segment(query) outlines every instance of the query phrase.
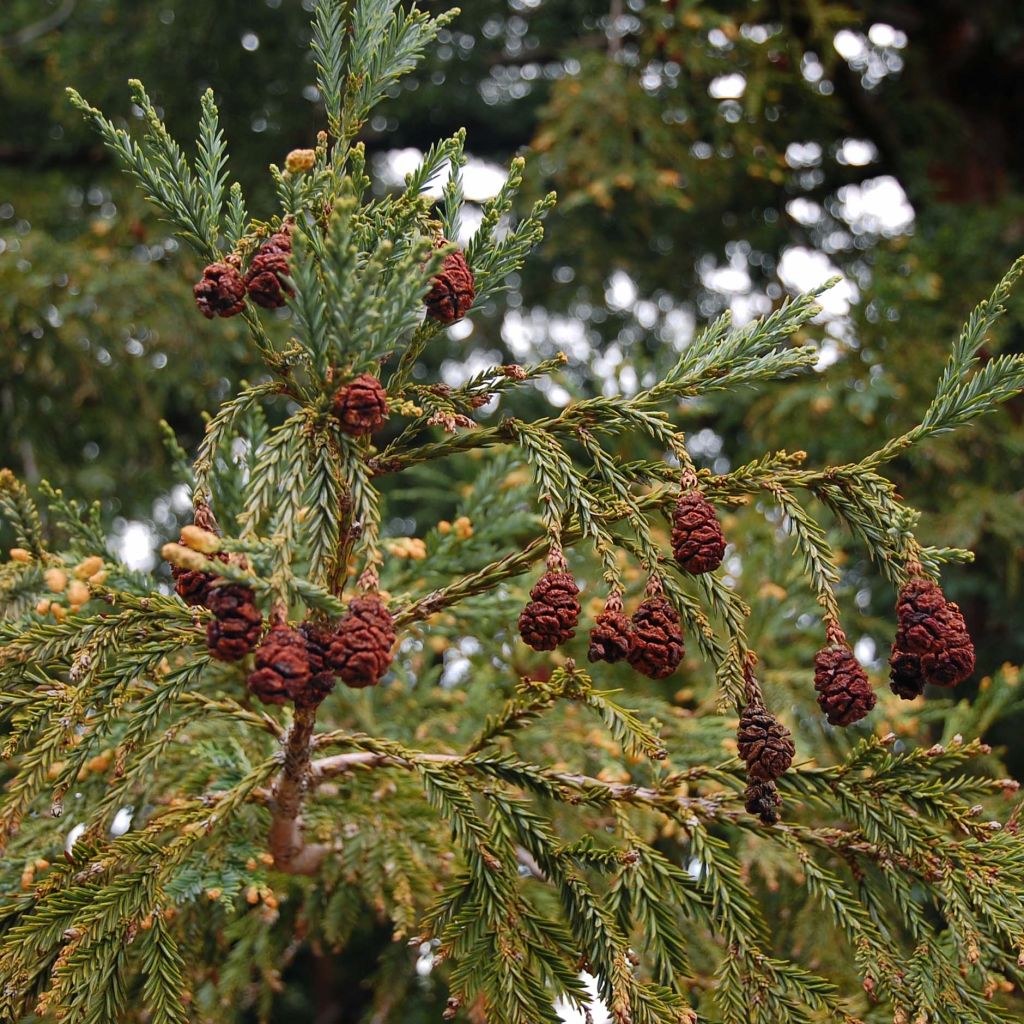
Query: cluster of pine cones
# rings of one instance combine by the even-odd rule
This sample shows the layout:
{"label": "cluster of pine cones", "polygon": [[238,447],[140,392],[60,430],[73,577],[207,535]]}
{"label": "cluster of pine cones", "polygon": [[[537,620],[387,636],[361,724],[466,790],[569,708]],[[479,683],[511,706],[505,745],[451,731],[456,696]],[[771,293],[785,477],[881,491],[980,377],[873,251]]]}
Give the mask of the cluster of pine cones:
{"label": "cluster of pine cones", "polygon": [[[647,595],[630,618],[623,613],[621,595],[613,593],[596,619],[590,635],[589,660],[615,663],[625,659],[635,670],[652,679],[665,679],[674,672],[686,654],[679,613],[663,595],[656,580],[652,580]],[[574,579],[567,571],[548,570],[530,592],[531,600],[519,616],[519,633],[526,644],[538,651],[551,650],[573,638],[580,614],[579,591]],[[699,574],[714,571],[722,562],[726,545],[719,519],[714,508],[698,490],[688,490],[680,496],[673,514],[671,541],[675,558],[688,573]]]}
{"label": "cluster of pine cones", "polygon": [[[207,647],[214,659],[236,663],[255,650],[255,667],[246,680],[249,691],[265,704],[283,704],[290,700],[298,707],[316,707],[333,689],[336,676],[353,689],[377,685],[391,664],[396,636],[392,616],[376,593],[352,599],[346,612],[331,630],[307,621],[295,627],[277,621],[264,636],[264,618],[251,588],[222,579],[213,574],[172,566],[176,592],[188,605],[205,605],[213,615],[207,625]],[[211,531],[216,525],[203,505],[196,512],[196,524]],[[218,553],[212,557],[226,561],[226,556]]]}
{"label": "cluster of pine cones", "polygon": [[[244,309],[246,296],[265,309],[281,308],[294,293],[288,281],[289,263],[292,253],[290,227],[287,223],[263,242],[243,275],[240,269],[241,260],[236,254],[210,264],[204,270],[201,279],[193,287],[194,298],[199,311],[209,319],[234,317]],[[428,314],[442,324],[449,325],[463,318],[475,301],[475,283],[473,274],[462,252],[456,249],[445,257],[424,301]],[[438,245],[450,245],[446,239],[440,239]]]}
{"label": "cluster of pine cones", "polygon": [[283,704],[290,700],[298,707],[315,707],[332,691],[336,676],[352,688],[364,688],[378,684],[392,662],[392,649],[396,639],[392,617],[377,595],[371,594],[352,599],[348,609],[332,631],[306,621],[296,628],[281,622],[270,629],[255,653],[255,670],[247,677],[247,686],[250,692],[265,704]]}

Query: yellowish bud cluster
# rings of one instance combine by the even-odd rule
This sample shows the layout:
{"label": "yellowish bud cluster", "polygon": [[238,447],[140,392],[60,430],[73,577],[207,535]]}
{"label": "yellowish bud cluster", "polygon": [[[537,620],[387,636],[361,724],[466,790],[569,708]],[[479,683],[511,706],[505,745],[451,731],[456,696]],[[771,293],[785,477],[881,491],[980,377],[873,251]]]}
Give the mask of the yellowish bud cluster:
{"label": "yellowish bud cluster", "polygon": [[286,157],[285,164],[286,170],[292,174],[302,173],[313,168],[315,164],[316,155],[314,149],[298,149],[290,151]]}
{"label": "yellowish bud cluster", "polygon": [[186,569],[197,571],[206,571],[206,558],[197,551],[178,543],[166,543],[161,549],[161,556],[170,563]]}
{"label": "yellowish bud cluster", "polygon": [[395,557],[416,560],[422,560],[426,558],[427,554],[425,543],[421,538],[397,538],[388,542],[386,546],[389,553]]}
{"label": "yellowish bud cluster", "polygon": [[461,516],[453,522],[443,520],[438,523],[438,530],[441,534],[446,536],[453,532],[459,540],[464,540],[470,538],[473,534],[474,530],[471,520],[465,516]]}
{"label": "yellowish bud cluster", "polygon": [[219,538],[213,533],[194,525],[187,525],[181,528],[181,543],[195,551],[205,554],[214,554],[221,548]]}

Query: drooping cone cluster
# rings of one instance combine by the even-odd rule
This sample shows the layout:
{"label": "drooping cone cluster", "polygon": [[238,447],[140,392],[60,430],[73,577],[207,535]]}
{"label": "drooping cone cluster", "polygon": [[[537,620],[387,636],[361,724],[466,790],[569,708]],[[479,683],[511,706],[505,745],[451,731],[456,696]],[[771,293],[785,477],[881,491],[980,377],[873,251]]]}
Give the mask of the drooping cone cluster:
{"label": "drooping cone cluster", "polygon": [[774,782],[769,780],[751,780],[744,791],[745,810],[749,813],[757,816],[765,826],[775,825],[779,819],[778,809],[781,804],[781,800]]}
{"label": "drooping cone cluster", "polygon": [[204,270],[202,278],[192,287],[196,306],[207,319],[232,317],[243,310],[247,286],[237,268],[228,262],[218,261],[207,266]]}
{"label": "drooping cone cluster", "polygon": [[255,670],[247,677],[247,689],[263,703],[281,705],[304,694],[312,676],[306,640],[300,632],[284,624],[274,626],[265,636],[255,654]]}
{"label": "drooping cone cluster", "polygon": [[386,392],[378,379],[369,373],[363,373],[338,389],[334,396],[333,410],[343,431],[352,436],[366,436],[378,429],[387,419],[389,410]]}
{"label": "drooping cone cluster", "polygon": [[348,686],[359,688],[376,685],[387,671],[392,659],[392,650],[396,637],[392,616],[375,593],[352,599],[345,615],[341,619],[326,648],[326,660]]}
{"label": "drooping cone cluster", "polygon": [[973,672],[975,665],[975,650],[958,605],[947,600],[938,584],[922,575],[914,574],[901,589],[897,603],[897,631],[890,660],[890,685],[893,692],[904,699],[913,699],[921,694],[927,684],[952,688],[963,681]]}
{"label": "drooping cone cluster", "polygon": [[[461,250],[455,250],[444,258],[439,272],[432,280],[432,286],[424,300],[430,316],[441,323],[450,324],[460,320],[470,310],[475,298],[475,284],[473,274]],[[441,240],[442,245],[448,244],[446,240]]]}
{"label": "drooping cone cluster", "polygon": [[616,663],[627,657],[632,643],[632,629],[630,621],[622,611],[622,603],[620,594],[614,593],[609,596],[604,609],[597,617],[591,631],[588,658],[590,662],[603,661],[609,663]]}
{"label": "drooping cone cluster", "polygon": [[726,544],[716,510],[699,490],[691,490],[681,494],[673,513],[671,541],[675,558],[686,571],[693,574],[701,574],[711,572],[718,568],[724,556]]}
{"label": "drooping cone cluster", "polygon": [[206,599],[206,604],[215,617],[207,624],[207,646],[214,658],[224,661],[238,661],[250,652],[259,641],[263,618],[261,612],[255,603],[255,595],[250,588],[235,583],[210,587]]}
{"label": "drooping cone cluster", "polygon": [[814,686],[819,695],[817,700],[830,725],[849,726],[866,717],[875,706],[876,697],[866,673],[839,633],[834,642],[818,651],[814,663]]}
{"label": "drooping cone cluster", "polygon": [[536,651],[549,651],[573,638],[581,610],[578,598],[579,589],[572,575],[568,572],[549,570],[538,581],[530,592],[531,600],[521,612],[518,622],[519,631],[523,641]]}
{"label": "drooping cone cluster", "polygon": [[652,679],[663,679],[672,674],[678,666],[686,652],[678,613],[671,603],[658,592],[644,599],[632,615],[632,637],[627,657],[629,663],[635,670]]}
{"label": "drooping cone cluster", "polygon": [[781,777],[789,769],[796,751],[790,732],[769,712],[760,698],[756,697],[748,701],[741,715],[737,736],[740,757],[746,765],[749,780],[772,781]]}
{"label": "drooping cone cluster", "polygon": [[289,262],[292,251],[292,245],[290,235],[286,229],[272,235],[262,244],[251,262],[245,278],[245,285],[250,298],[261,307],[269,309],[279,308],[286,304],[286,296],[290,296],[294,293],[285,279],[289,273]]}

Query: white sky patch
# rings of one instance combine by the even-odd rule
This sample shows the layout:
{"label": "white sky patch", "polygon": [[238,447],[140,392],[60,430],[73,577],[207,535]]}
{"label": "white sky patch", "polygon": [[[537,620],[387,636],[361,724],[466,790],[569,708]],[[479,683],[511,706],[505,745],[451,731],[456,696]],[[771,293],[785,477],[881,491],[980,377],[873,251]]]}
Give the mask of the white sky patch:
{"label": "white sky patch", "polygon": [[813,167],[820,163],[822,156],[822,147],[815,141],[799,142],[794,141],[787,146],[785,157],[787,163],[794,168],[802,168]]}
{"label": "white sky patch", "polygon": [[788,214],[797,222],[803,225],[808,226],[818,223],[823,215],[822,207],[817,203],[802,197],[798,197],[787,203],[786,208]]}
{"label": "white sky patch", "polygon": [[[485,201],[496,195],[507,178],[507,171],[497,164],[470,156],[462,170],[464,195],[468,201],[477,203]],[[376,172],[386,186],[398,188],[403,186],[407,175],[414,172],[422,163],[424,154],[417,147],[390,150],[380,154],[375,161]],[[441,197],[449,166],[447,162],[442,164],[424,193],[433,198]]]}
{"label": "white sky patch", "polygon": [[742,257],[740,261],[734,261],[731,265],[711,267],[701,271],[702,284],[711,290],[727,295],[739,295],[748,293],[751,287],[751,281],[746,262]]}
{"label": "white sky patch", "polygon": [[905,33],[885,23],[875,23],[869,28],[868,38],[872,44],[878,47],[900,49],[906,47],[908,39]]}
{"label": "white sky patch", "polygon": [[893,176],[883,175],[858,184],[841,187],[837,194],[841,204],[840,214],[856,233],[874,233],[890,236],[905,233],[911,226],[914,219],[914,212],[901,185]]}
{"label": "white sky patch", "polygon": [[552,349],[564,351],[568,356],[576,361],[583,361],[589,357],[591,349],[584,324],[580,320],[558,315],[552,315],[540,308],[534,308],[526,312],[511,309],[504,318],[501,331],[503,340],[515,356],[522,361],[537,357],[544,351]]}
{"label": "white sky patch", "polygon": [[869,668],[878,667],[878,656],[877,645],[871,637],[865,636],[858,639],[854,646],[854,653],[858,661],[864,666]]}
{"label": "white sky patch", "polygon": [[876,160],[878,156],[877,148],[870,140],[862,139],[847,138],[843,142],[836,155],[837,161],[841,164],[851,166],[864,166]]}
{"label": "white sky patch", "polygon": [[710,82],[708,89],[709,95],[715,99],[739,99],[743,95],[746,85],[746,77],[738,72],[717,77]]}
{"label": "white sky patch", "polygon": [[[781,281],[794,292],[802,293],[820,285],[831,277],[841,276],[838,269],[824,253],[804,247],[791,247],[784,251],[779,262],[778,275]],[[846,316],[852,303],[858,299],[858,292],[853,283],[844,278],[839,283],[820,296],[818,300],[827,319]]]}
{"label": "white sky patch", "polygon": [[[594,977],[585,973],[580,976],[585,983],[588,991],[590,1002],[590,1012],[594,1024],[610,1024],[611,1018],[606,1008],[597,995],[597,983]],[[555,1009],[564,1024],[584,1024],[585,1020],[584,1014],[573,1007],[564,999],[559,999],[555,1005]]]}
{"label": "white sky patch", "polygon": [[605,300],[609,308],[618,311],[629,309],[636,301],[638,297],[638,289],[631,277],[623,271],[617,270],[609,277],[605,292]]}
{"label": "white sky patch", "polygon": [[843,29],[836,34],[833,40],[833,45],[836,50],[845,60],[849,61],[864,57],[867,52],[867,38],[862,34]]}
{"label": "white sky patch", "polygon": [[154,548],[155,534],[144,522],[132,520],[126,523],[122,530],[114,536],[113,543],[119,559],[130,568],[145,572],[153,569],[157,562]]}

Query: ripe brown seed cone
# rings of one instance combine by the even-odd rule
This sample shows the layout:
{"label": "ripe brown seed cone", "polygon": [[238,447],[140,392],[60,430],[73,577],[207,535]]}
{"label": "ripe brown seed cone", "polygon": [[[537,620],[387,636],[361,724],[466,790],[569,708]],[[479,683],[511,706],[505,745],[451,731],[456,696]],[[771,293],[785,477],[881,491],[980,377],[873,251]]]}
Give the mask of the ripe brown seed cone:
{"label": "ripe brown seed cone", "polygon": [[632,631],[630,648],[627,656],[629,664],[643,675],[653,679],[663,679],[675,672],[685,653],[685,646],[678,612],[667,599],[660,595],[647,597],[639,606],[632,616]]}
{"label": "ripe brown seed cone", "polygon": [[245,305],[246,285],[237,269],[229,263],[218,261],[207,266],[204,270],[202,278],[193,286],[193,293],[197,308],[208,320],[217,317],[230,317],[242,311]]}
{"label": "ripe brown seed cone", "polygon": [[331,633],[305,621],[300,625],[299,630],[306,642],[308,660],[311,674],[310,679],[302,693],[293,694],[293,699],[297,706],[317,706],[333,691],[336,681],[334,673],[330,666],[329,652]]}
{"label": "ripe brown seed cone", "polygon": [[970,676],[975,666],[975,650],[958,605],[947,600],[938,584],[923,576],[915,575],[902,587],[897,602],[897,631],[890,660],[890,686],[893,692],[905,699],[912,699],[921,694],[927,684],[948,688],[955,686]]}
{"label": "ripe brown seed cone", "polygon": [[262,625],[262,614],[255,604],[255,596],[250,588],[236,584],[210,587],[206,600],[207,606],[215,617],[207,624],[207,645],[213,657],[223,661],[238,661],[250,652],[259,641]]}
{"label": "ripe brown seed cone", "polygon": [[530,592],[531,600],[521,612],[518,622],[520,636],[527,645],[537,651],[549,651],[573,638],[581,610],[578,599],[579,589],[572,575],[568,572],[548,571],[538,581]]}
{"label": "ripe brown seed cone", "polygon": [[673,514],[671,541],[675,558],[686,571],[693,574],[710,573],[719,567],[724,556],[726,544],[716,510],[699,491],[688,491],[680,496]]}
{"label": "ripe brown seed cone", "polygon": [[609,663],[616,663],[627,657],[630,649],[632,628],[630,621],[621,611],[621,601],[613,604],[610,600],[604,611],[599,614],[591,631],[588,658],[590,662],[603,661]]}
{"label": "ripe brown seed cone", "polygon": [[188,606],[204,605],[210,587],[215,578],[212,574],[183,568],[172,564],[171,571],[175,586],[175,591]]}
{"label": "ripe brown seed cone", "polygon": [[776,824],[779,819],[778,808],[781,804],[781,798],[773,781],[767,780],[753,780],[748,783],[744,793],[745,803],[745,810],[749,813],[757,816],[764,825],[769,826]]}
{"label": "ripe brown seed cone", "polygon": [[392,616],[384,606],[378,596],[373,594],[353,599],[330,639],[326,652],[329,665],[349,687],[360,688],[376,685],[387,671],[392,659],[392,650],[396,638]]}
{"label": "ripe brown seed cone", "polygon": [[774,780],[780,778],[789,769],[796,751],[789,731],[767,709],[759,698],[748,702],[741,715],[737,737],[740,756],[747,766],[748,777],[753,780]]}
{"label": "ripe brown seed cone", "polygon": [[289,254],[276,248],[268,249],[265,245],[253,259],[245,278],[246,288],[250,298],[258,305],[264,308],[271,309],[282,307],[286,304],[286,297],[295,294],[283,279],[289,274]]}
{"label": "ripe brown seed cone", "polygon": [[818,695],[818,703],[830,724],[846,727],[862,719],[875,707],[876,697],[866,673],[849,647],[844,644],[834,644],[823,648],[817,652],[814,664],[815,668],[814,685]]}
{"label": "ripe brown seed cone", "polygon": [[475,297],[475,284],[473,274],[462,252],[457,250],[445,257],[440,270],[432,281],[432,287],[425,299],[429,315],[434,319],[444,324],[451,324],[464,317],[473,304]]}
{"label": "ripe brown seed cone", "polygon": [[369,373],[363,373],[339,389],[335,394],[333,402],[333,410],[343,432],[353,436],[364,436],[372,433],[384,424],[389,414],[389,409],[386,392],[378,379]]}
{"label": "ripe brown seed cone", "polygon": [[247,678],[247,689],[265,704],[282,704],[304,693],[311,677],[311,673],[306,641],[300,632],[286,625],[282,624],[273,627],[266,635],[256,652],[255,669]]}

